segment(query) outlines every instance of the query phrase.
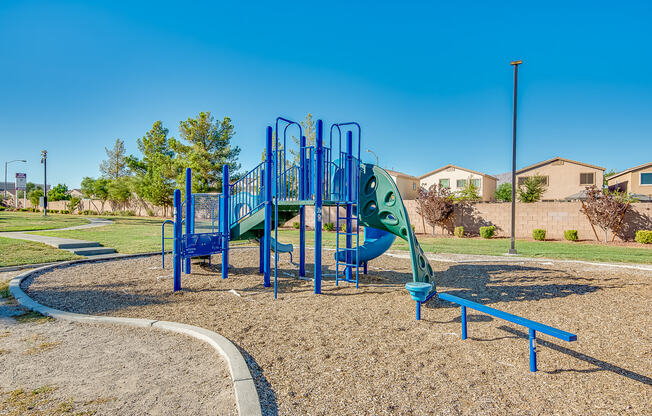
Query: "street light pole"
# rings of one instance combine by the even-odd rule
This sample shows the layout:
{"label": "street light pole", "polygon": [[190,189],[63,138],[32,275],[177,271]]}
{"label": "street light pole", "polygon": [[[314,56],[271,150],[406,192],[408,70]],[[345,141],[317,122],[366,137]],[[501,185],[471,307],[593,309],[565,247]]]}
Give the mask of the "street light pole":
{"label": "street light pole", "polygon": [[516,192],[516,149],[517,127],[517,94],[518,72],[518,66],[522,63],[521,59],[510,63],[514,68],[514,78],[513,101],[513,132],[512,167],[512,185],[511,218],[511,245],[508,254],[517,254],[515,247],[515,214]]}
{"label": "street light pole", "polygon": [[[5,166],[4,187],[3,185],[4,191],[4,199],[6,199],[7,195],[7,174],[8,164],[12,163],[13,162],[22,162],[26,163],[28,161],[24,160],[10,160],[12,161],[7,161],[5,162]],[[17,199],[17,194],[16,197]]]}
{"label": "street light pole", "polygon": [[376,165],[379,165],[379,159],[377,154],[373,151],[369,149],[365,150],[369,153],[373,154],[376,158],[376,163],[377,161]]}
{"label": "street light pole", "polygon": [[44,195],[43,197],[44,205],[43,212],[44,216],[47,216],[47,150],[42,150],[41,155],[41,162],[44,166],[44,178],[43,191]]}

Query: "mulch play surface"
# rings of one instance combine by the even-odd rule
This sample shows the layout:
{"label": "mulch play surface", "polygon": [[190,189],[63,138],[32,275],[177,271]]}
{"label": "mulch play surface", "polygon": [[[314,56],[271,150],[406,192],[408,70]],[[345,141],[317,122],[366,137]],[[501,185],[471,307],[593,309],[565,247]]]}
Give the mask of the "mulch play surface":
{"label": "mulch play surface", "polygon": [[[241,348],[251,368],[266,414],[467,414],[583,414],[648,414],[652,406],[652,342],[649,332],[652,327],[652,272],[550,262],[454,264],[432,262],[440,290],[578,334],[578,342],[568,343],[541,334],[538,343],[539,373],[529,373],[527,329],[469,310],[469,340],[460,341],[460,308],[433,299],[423,308],[422,322],[415,321],[415,304],[402,286],[411,279],[410,261],[385,255],[370,263],[369,275],[361,277],[360,290],[347,282],[336,287],[331,277],[323,282],[323,295],[314,295],[311,281],[296,280],[297,269],[281,254],[279,299],[274,300],[272,288],[264,288],[258,270],[258,248],[232,249],[230,279],[220,280],[220,256],[213,256],[213,267],[193,265],[193,275],[182,277],[183,293],[172,294],[171,270],[160,270],[160,256],[84,264],[55,270],[25,282],[29,295],[46,305],[74,312],[178,321],[211,329],[229,338]],[[333,271],[332,251],[324,251],[325,270]],[[307,250],[309,262],[314,252]]]}

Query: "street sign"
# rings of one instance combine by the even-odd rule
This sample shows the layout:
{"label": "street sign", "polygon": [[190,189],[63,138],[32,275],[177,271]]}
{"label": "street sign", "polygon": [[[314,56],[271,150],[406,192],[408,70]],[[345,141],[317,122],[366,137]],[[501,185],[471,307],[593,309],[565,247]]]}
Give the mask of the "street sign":
{"label": "street sign", "polygon": [[26,190],[26,173],[16,173],[15,176],[15,189],[18,190]]}

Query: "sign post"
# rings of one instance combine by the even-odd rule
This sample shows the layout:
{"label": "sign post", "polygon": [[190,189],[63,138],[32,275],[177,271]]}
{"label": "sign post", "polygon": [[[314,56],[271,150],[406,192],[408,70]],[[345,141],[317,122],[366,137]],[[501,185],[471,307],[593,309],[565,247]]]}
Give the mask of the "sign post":
{"label": "sign post", "polygon": [[[24,200],[25,202],[26,180],[26,173],[16,173],[15,176],[15,207],[18,208],[18,190],[23,190],[24,194]],[[25,208],[25,206],[22,207]]]}

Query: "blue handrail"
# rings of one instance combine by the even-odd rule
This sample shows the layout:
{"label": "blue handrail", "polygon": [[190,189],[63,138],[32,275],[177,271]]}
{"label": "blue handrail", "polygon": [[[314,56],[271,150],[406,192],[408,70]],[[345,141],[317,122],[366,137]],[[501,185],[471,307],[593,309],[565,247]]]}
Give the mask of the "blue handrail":
{"label": "blue handrail", "polygon": [[507,321],[529,328],[530,364],[530,369],[533,373],[537,371],[536,343],[536,331],[570,342],[577,340],[577,335],[537,322],[484,305],[446,293],[438,293],[440,299],[461,305],[462,338],[463,340],[467,338],[467,330],[466,307],[470,308]]}
{"label": "blue handrail", "polygon": [[162,244],[162,268],[165,269],[165,241],[166,239],[170,239],[174,240],[174,236],[172,237],[165,237],[164,231],[166,229],[164,228],[165,224],[170,224],[174,225],[174,221],[170,220],[166,220],[161,224],[162,230],[161,228]]}

